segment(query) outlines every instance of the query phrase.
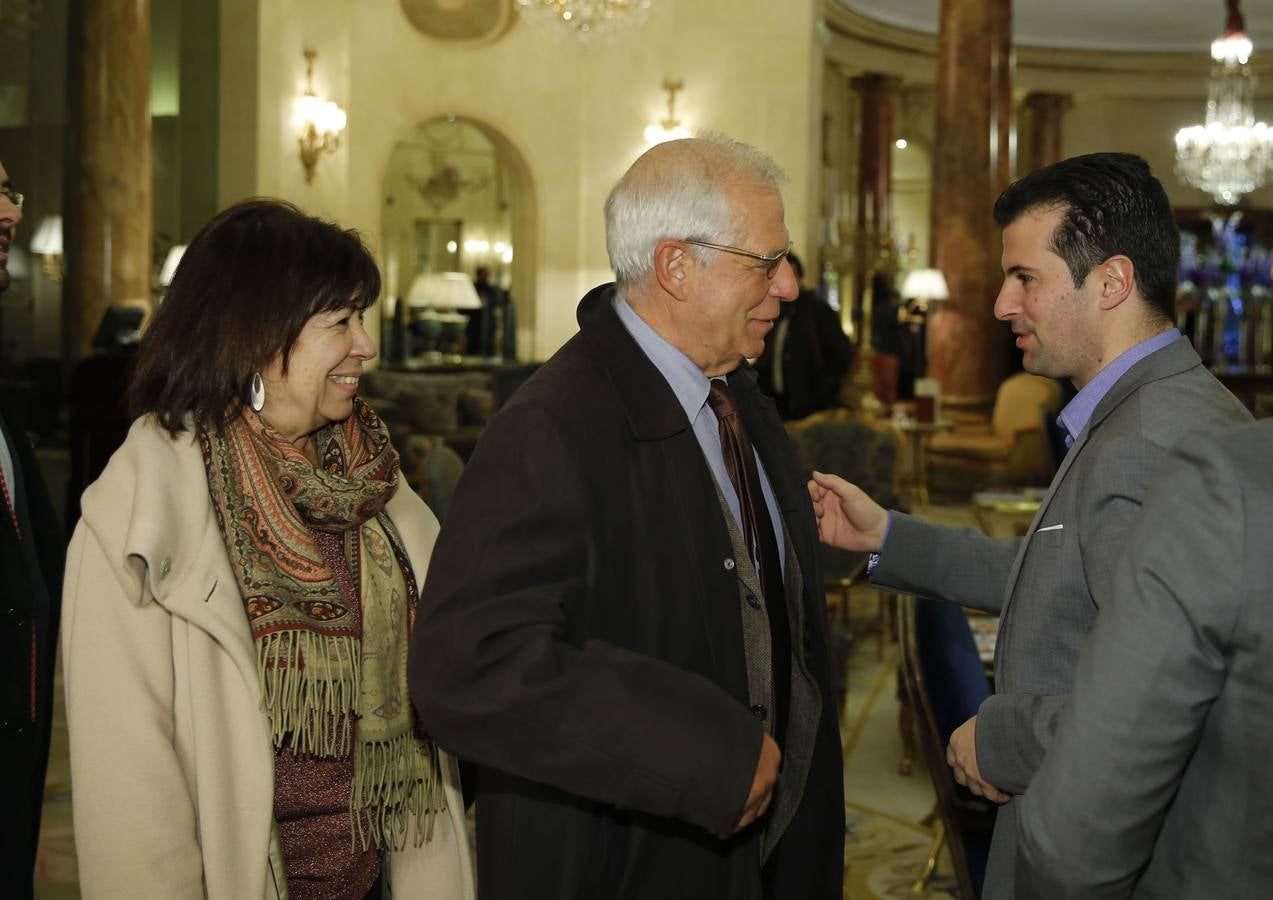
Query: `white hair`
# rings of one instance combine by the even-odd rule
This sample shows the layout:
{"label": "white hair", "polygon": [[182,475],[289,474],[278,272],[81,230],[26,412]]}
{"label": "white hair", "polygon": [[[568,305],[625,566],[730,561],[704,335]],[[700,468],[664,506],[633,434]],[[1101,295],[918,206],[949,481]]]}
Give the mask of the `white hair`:
{"label": "white hair", "polygon": [[[768,156],[756,148],[720,134],[707,133],[694,138],[663,143],[651,148],[634,163],[612,190],[605,204],[607,254],[620,286],[640,284],[653,273],[655,249],[659,241],[693,239],[723,244],[736,243],[738,220],[727,191],[734,186],[766,187],[778,191],[786,178],[780,167]],[[691,245],[691,252],[700,259],[712,250]]]}

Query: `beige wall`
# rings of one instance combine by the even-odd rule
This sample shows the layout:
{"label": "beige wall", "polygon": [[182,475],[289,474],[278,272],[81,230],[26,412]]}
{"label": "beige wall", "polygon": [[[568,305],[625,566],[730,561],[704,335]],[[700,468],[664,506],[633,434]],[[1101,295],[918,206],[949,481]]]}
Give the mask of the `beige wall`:
{"label": "beige wall", "polygon": [[[252,193],[280,196],[362,231],[374,249],[380,250],[381,185],[392,147],[419,122],[450,113],[481,123],[508,140],[525,161],[534,194],[531,248],[533,284],[513,293],[534,325],[519,336],[522,352],[541,359],[575,332],[574,310],[581,293],[611,277],[604,247],[602,205],[610,186],[643,149],[642,128],[665,114],[664,77],[684,79],[677,110],[689,127],[720,130],[768,150],[788,172],[787,221],[794,241],[804,245],[811,233],[821,86],[821,46],[815,39],[815,0],[666,0],[654,4],[644,25],[588,50],[519,20],[495,43],[475,48],[442,43],[416,32],[393,0],[222,0],[222,154],[221,205]],[[304,182],[290,122],[292,102],[304,83],[303,47],[319,51],[315,73],[318,90],[347,109],[350,122],[340,150],[320,161],[313,185]],[[231,154],[246,152],[241,165]]]}
{"label": "beige wall", "polygon": [[[1174,134],[1181,127],[1202,123],[1204,115],[1205,95],[1199,91],[1198,96],[1190,98],[1154,98],[1080,97],[1067,115],[1063,135],[1064,152],[1069,155],[1108,150],[1136,153],[1145,158],[1164,185],[1174,207],[1207,207],[1215,205],[1210,195],[1180,182],[1174,174]],[[1273,184],[1267,184],[1246,197],[1246,205],[1254,208],[1273,209]]]}

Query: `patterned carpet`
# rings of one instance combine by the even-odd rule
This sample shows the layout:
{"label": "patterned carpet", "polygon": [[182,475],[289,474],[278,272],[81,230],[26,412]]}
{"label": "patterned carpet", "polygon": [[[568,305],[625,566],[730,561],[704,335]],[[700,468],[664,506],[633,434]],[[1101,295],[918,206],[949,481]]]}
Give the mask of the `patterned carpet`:
{"label": "patterned carpet", "polygon": [[[847,674],[847,696],[841,711],[841,731],[845,760],[846,832],[844,900],[874,900],[878,898],[949,898],[958,896],[948,852],[943,844],[938,856],[936,869],[923,891],[911,891],[924,868],[933,840],[933,829],[923,822],[935,808],[935,794],[921,759],[914,759],[911,773],[903,776],[898,769],[904,752],[898,724],[897,673],[900,651],[890,637],[892,623],[884,620],[876,592],[868,588],[856,588],[846,614],[833,629]],[[846,644],[845,633],[859,636]]]}
{"label": "patterned carpet", "polygon": [[846,801],[846,829],[845,874],[843,897],[847,900],[874,898],[949,898],[958,896],[944,848],[939,858],[938,869],[929,880],[926,890],[917,893],[913,891],[913,885],[923,869],[932,841],[931,830]]}

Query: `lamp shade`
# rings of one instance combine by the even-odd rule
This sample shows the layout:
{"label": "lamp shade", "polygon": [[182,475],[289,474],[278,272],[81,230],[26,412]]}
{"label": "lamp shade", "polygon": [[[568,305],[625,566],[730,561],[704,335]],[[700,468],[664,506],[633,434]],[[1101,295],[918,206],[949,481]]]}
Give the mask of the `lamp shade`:
{"label": "lamp shade", "polygon": [[168,252],[158,277],[159,284],[165,288],[171,284],[178,265],[188,245],[173,245]]}
{"label": "lamp shade", "polygon": [[30,247],[31,252],[44,255],[63,255],[63,236],[62,217],[58,215],[52,215],[42,218],[32,238]]}
{"label": "lamp shade", "polygon": [[906,275],[901,291],[902,297],[906,299],[917,299],[931,302],[945,300],[950,296],[946,280],[940,270],[930,268],[912,270]]}
{"label": "lamp shade", "polygon": [[438,310],[479,309],[482,304],[472,282],[466,274],[458,272],[446,272],[442,273],[424,273],[417,275],[413,281],[407,296],[408,304],[413,307],[426,307]]}

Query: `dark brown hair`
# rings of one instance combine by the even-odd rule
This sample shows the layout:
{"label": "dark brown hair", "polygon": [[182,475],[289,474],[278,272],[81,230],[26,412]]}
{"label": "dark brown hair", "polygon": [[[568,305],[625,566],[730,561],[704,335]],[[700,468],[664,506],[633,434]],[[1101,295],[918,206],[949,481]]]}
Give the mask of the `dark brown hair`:
{"label": "dark brown hair", "polygon": [[375,302],[380,292],[380,276],[376,263],[356,232],[307,215],[289,203],[271,199],[254,199],[231,206],[209,221],[190,242],[166,294],[142,338],[128,396],[130,412],[134,417],[152,413],[174,437],[185,429],[187,415],[203,428],[216,431],[239,415],[247,401],[253,374],[281,355],[285,373],[293,347],[307,319],[318,313],[344,308],[365,309]]}
{"label": "dark brown hair", "polygon": [[1049,249],[1066,262],[1076,288],[1081,287],[1093,268],[1114,255],[1125,255],[1133,262],[1136,286],[1155,319],[1173,322],[1180,253],[1180,237],[1166,192],[1143,158],[1130,154],[1104,152],[1073,157],[1029,173],[1004,191],[994,206],[995,221],[1002,229],[1029,211],[1060,209],[1065,211],[1051,238]]}

